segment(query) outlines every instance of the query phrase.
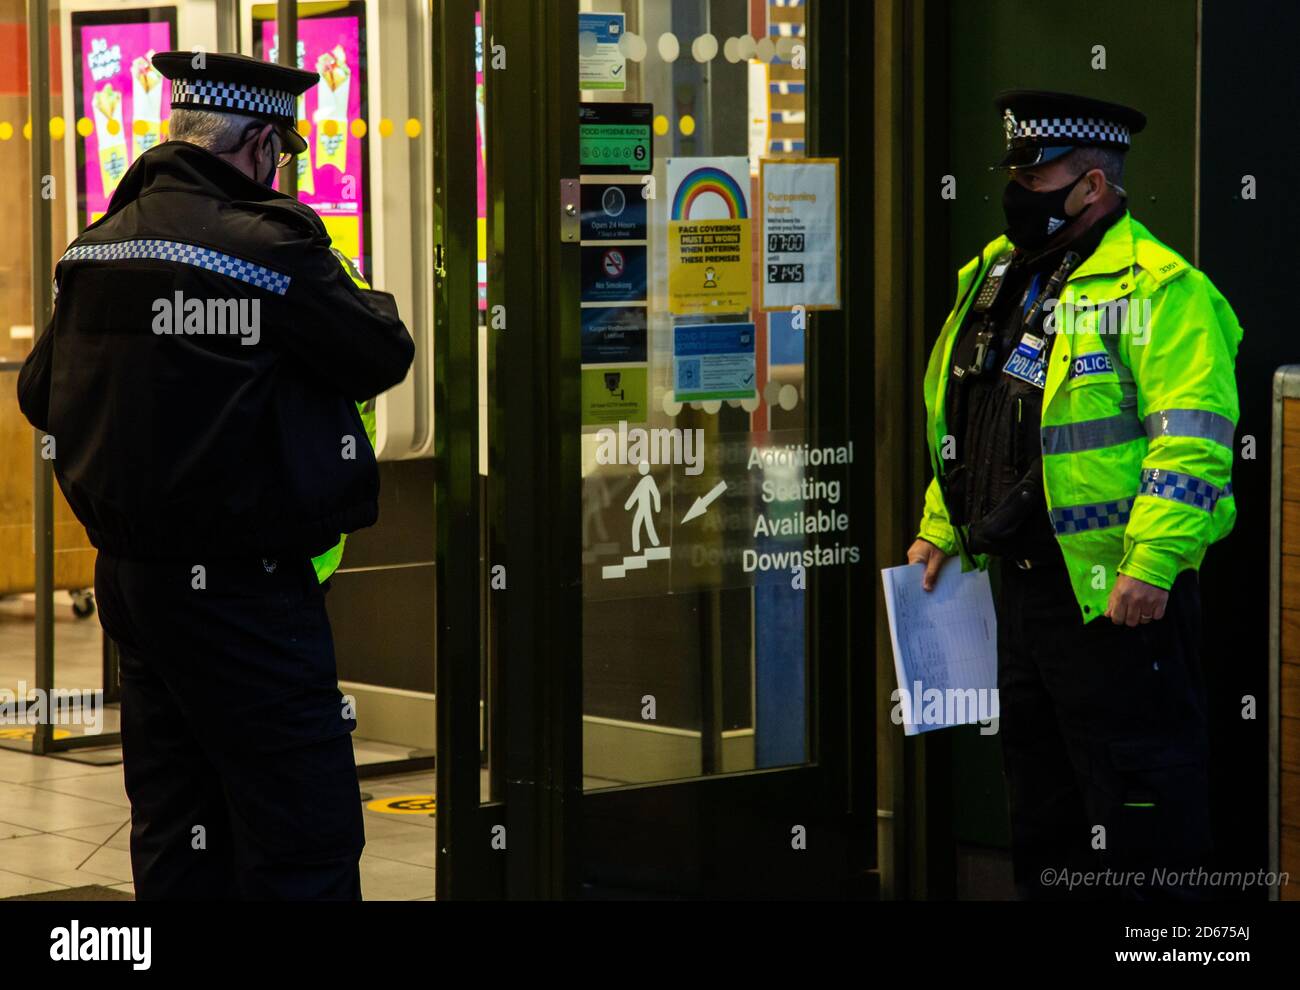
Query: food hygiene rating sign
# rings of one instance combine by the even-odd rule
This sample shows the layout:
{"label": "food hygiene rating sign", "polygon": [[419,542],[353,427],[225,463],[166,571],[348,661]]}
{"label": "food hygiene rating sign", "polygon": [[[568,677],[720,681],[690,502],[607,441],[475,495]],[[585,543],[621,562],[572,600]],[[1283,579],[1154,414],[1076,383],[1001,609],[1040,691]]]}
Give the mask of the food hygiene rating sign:
{"label": "food hygiene rating sign", "polygon": [[667,248],[669,309],[672,314],[683,315],[747,313],[751,298],[752,258],[749,193],[750,181],[747,157],[719,157],[715,158],[668,158],[666,167],[669,196],[668,244]]}

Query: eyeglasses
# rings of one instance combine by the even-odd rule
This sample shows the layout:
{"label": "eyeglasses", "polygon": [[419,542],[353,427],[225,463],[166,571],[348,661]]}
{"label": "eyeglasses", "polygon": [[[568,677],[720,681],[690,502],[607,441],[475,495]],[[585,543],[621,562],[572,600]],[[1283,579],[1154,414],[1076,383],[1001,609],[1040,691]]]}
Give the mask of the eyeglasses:
{"label": "eyeglasses", "polygon": [[[287,166],[295,157],[293,153],[281,150],[277,154],[275,168],[281,169]],[[241,146],[264,125],[257,125],[247,129],[241,137],[239,144],[232,151],[236,150]],[[275,141],[281,141],[279,134],[272,130],[272,139]]]}
{"label": "eyeglasses", "polygon": [[[294,160],[294,155],[288,151],[280,150],[277,155],[275,168],[280,169],[285,167]],[[273,140],[280,141],[279,135],[273,132]]]}

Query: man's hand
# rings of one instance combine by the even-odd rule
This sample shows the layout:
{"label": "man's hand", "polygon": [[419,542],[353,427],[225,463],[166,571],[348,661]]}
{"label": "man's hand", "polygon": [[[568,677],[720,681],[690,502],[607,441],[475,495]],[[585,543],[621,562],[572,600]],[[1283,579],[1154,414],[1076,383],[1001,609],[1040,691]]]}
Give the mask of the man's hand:
{"label": "man's hand", "polygon": [[925,564],[925,570],[922,580],[923,589],[928,592],[933,590],[934,583],[940,569],[949,556],[940,549],[924,539],[917,539],[907,551],[908,564],[921,563]]}
{"label": "man's hand", "polygon": [[1111,592],[1105,614],[1116,625],[1124,624],[1131,627],[1161,619],[1165,612],[1169,591],[1120,573]]}

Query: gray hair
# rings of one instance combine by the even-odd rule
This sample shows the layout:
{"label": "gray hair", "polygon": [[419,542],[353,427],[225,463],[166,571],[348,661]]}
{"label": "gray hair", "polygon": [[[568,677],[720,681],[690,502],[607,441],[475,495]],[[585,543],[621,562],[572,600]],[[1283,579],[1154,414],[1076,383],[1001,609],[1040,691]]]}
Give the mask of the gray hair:
{"label": "gray hair", "polygon": [[1078,147],[1070,155],[1071,161],[1081,169],[1081,174],[1094,169],[1101,169],[1108,182],[1118,185],[1122,181],[1124,165],[1125,151],[1107,147]]}
{"label": "gray hair", "polygon": [[233,150],[247,128],[253,125],[262,125],[267,122],[251,117],[221,112],[179,108],[172,111],[169,122],[169,139],[195,144],[213,152],[225,152]]}

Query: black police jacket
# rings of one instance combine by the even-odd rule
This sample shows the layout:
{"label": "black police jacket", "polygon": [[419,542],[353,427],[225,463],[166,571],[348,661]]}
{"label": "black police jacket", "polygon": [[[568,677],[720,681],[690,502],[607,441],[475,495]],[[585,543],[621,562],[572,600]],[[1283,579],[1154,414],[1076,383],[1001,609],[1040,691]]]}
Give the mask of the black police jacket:
{"label": "black police jacket", "polygon": [[105,215],[77,237],[56,267],[54,316],[22,368],[18,382],[19,406],[32,424],[52,437],[49,448],[57,481],[95,547],[127,558],[202,562],[209,557],[315,555],[377,518],[378,470],[356,405],[402,381],[413,359],[414,345],[389,294],[358,290],[333,253],[323,223],[309,207],[255,181],[200,147],[173,140],[147,151],[126,172]]}

